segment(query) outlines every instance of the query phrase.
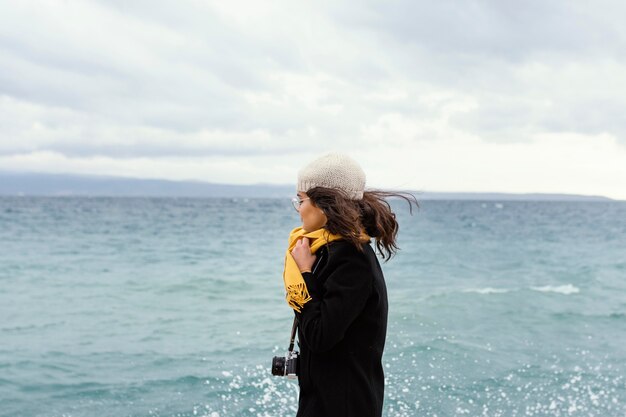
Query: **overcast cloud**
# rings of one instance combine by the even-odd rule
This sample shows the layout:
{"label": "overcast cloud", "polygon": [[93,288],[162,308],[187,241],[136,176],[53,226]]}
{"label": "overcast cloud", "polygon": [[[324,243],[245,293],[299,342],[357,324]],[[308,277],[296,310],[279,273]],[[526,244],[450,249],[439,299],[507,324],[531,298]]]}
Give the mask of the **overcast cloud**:
{"label": "overcast cloud", "polygon": [[0,0],[0,170],[83,173],[235,183],[295,183],[297,170],[314,157],[331,150],[348,152],[365,167],[369,186],[434,191],[550,192],[603,195],[626,200],[626,27],[623,23],[626,7],[623,2],[543,1],[437,1],[256,2],[248,1],[6,1]]}

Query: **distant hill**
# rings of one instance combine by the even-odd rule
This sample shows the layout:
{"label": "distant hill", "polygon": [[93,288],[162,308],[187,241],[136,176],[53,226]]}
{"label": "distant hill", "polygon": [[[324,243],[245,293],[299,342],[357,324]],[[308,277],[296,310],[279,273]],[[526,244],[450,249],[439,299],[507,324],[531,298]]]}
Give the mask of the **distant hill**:
{"label": "distant hill", "polygon": [[518,194],[510,193],[475,193],[429,192],[423,194],[420,198],[428,200],[476,200],[480,201],[485,200],[516,201],[617,201],[603,196],[591,196],[571,194],[532,193],[522,193]]}
{"label": "distant hill", "polygon": [[[195,181],[179,181],[84,175],[0,172],[0,195],[23,196],[111,196],[126,197],[135,196],[158,197],[228,197],[267,198],[289,198],[295,194],[295,185],[277,185],[267,184],[239,185],[223,184]],[[538,201],[611,201],[612,199],[601,196],[589,196],[565,194],[545,194],[473,193],[427,192],[413,191],[419,200],[498,200],[505,201],[515,200]]]}
{"label": "distant hill", "polygon": [[0,195],[49,196],[118,196],[122,197],[131,196],[196,197],[292,197],[295,193],[295,186],[258,184],[254,185],[233,185],[212,183],[197,181],[178,181],[154,179],[141,179],[120,177],[65,174],[51,174],[0,172]]}

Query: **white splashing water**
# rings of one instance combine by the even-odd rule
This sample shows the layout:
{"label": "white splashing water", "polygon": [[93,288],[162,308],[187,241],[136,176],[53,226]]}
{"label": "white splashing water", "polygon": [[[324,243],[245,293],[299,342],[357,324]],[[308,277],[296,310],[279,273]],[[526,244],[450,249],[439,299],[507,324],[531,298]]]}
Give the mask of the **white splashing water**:
{"label": "white splashing water", "polygon": [[532,290],[542,292],[552,292],[567,295],[579,293],[580,289],[571,284],[565,284],[567,285],[555,286],[551,286],[531,287]]}

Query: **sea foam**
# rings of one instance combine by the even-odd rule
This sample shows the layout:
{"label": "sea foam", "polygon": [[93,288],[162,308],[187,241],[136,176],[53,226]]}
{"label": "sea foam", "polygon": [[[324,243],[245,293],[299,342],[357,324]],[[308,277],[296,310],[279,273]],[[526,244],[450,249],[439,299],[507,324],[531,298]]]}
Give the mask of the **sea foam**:
{"label": "sea foam", "polygon": [[529,288],[535,291],[546,292],[552,292],[567,295],[578,293],[580,292],[580,289],[571,284],[565,284],[567,285],[555,286],[550,286],[552,285],[538,287],[534,286]]}
{"label": "sea foam", "polygon": [[506,293],[507,293],[512,290],[508,289],[500,288],[484,287],[486,288],[472,288],[463,290],[463,292],[475,293],[482,294]]}

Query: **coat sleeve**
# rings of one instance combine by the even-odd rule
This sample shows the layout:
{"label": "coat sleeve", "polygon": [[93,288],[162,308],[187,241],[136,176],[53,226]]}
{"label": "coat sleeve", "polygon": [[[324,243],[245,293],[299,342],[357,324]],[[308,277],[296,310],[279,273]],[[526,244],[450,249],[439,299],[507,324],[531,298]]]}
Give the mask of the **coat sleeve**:
{"label": "coat sleeve", "polygon": [[336,255],[340,258],[323,285],[323,297],[319,283],[311,272],[306,272],[302,274],[311,295],[312,299],[303,306],[301,313],[297,313],[300,328],[304,341],[313,352],[323,352],[331,349],[344,338],[345,333],[349,326],[362,311],[371,293],[373,277],[369,262],[364,254],[360,253],[356,255],[344,256]]}

